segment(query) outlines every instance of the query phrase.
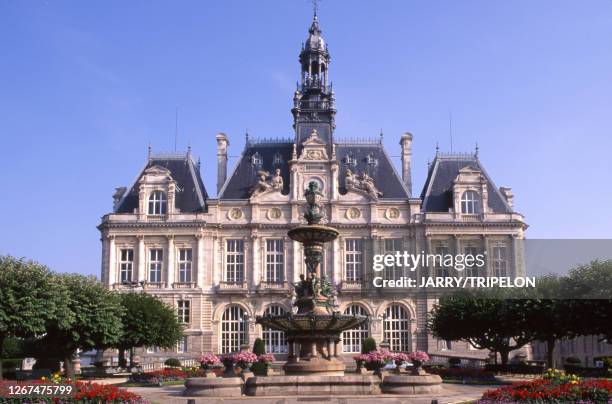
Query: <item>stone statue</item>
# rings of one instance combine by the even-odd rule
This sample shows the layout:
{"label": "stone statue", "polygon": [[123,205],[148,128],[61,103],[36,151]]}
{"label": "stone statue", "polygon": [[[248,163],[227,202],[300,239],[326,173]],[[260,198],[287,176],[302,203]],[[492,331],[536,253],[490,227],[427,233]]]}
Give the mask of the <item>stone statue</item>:
{"label": "stone statue", "polygon": [[283,188],[283,179],[281,175],[281,170],[278,168],[276,168],[275,173],[271,181],[272,188],[278,190],[282,190]]}
{"label": "stone statue", "polygon": [[273,177],[269,179],[270,173],[265,170],[261,170],[257,172],[259,179],[257,183],[252,190],[251,197],[253,197],[272,190],[282,191],[283,187],[283,179],[281,175],[281,170],[277,168]]}
{"label": "stone statue", "polygon": [[382,192],[377,189],[372,178],[368,174],[364,172],[361,176],[354,175],[350,169],[346,169],[345,185],[346,189],[350,191],[359,191],[367,193],[371,197],[376,200],[380,196],[382,196]]}

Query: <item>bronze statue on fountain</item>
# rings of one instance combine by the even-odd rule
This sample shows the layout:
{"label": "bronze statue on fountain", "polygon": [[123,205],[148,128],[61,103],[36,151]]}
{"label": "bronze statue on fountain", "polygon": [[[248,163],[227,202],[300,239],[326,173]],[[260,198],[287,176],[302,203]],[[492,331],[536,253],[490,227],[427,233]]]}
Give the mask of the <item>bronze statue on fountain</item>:
{"label": "bronze statue on fountain", "polygon": [[336,310],[335,299],[335,288],[321,271],[320,265],[324,243],[332,241],[338,237],[338,231],[323,224],[327,219],[321,202],[322,194],[315,181],[309,183],[305,195],[307,206],[304,214],[307,224],[290,230],[288,234],[290,238],[303,244],[307,271],[305,275],[300,275],[300,281],[294,285],[296,313],[260,316],[256,318],[257,323],[267,327],[285,332],[289,348],[288,362],[284,365],[285,374],[343,375],[345,367],[340,356],[340,335],[342,331],[354,328],[368,320],[366,316],[342,314]]}

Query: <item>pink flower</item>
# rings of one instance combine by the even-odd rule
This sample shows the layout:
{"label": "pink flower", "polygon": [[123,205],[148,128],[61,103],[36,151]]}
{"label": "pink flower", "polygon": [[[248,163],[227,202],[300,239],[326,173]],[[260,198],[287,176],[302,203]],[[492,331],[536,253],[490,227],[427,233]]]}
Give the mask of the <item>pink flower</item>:
{"label": "pink flower", "polygon": [[411,352],[408,356],[408,359],[411,361],[426,362],[430,359],[427,353],[422,351],[413,351],[415,352]]}
{"label": "pink flower", "polygon": [[201,356],[200,355],[199,361],[201,364],[212,365],[213,365],[220,362],[220,358],[212,353],[206,353]]}
{"label": "pink flower", "polygon": [[407,362],[410,360],[408,355],[406,353],[400,352],[395,354],[394,355],[394,360],[396,361]]}

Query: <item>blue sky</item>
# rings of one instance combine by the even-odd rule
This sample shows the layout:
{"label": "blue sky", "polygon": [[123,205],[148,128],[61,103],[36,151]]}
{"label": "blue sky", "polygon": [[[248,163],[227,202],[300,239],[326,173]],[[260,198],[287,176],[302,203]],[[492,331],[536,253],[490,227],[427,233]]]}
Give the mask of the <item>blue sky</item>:
{"label": "blue sky", "polygon": [[[230,136],[230,154],[240,155],[246,127],[254,137],[291,137],[291,98],[299,72],[297,57],[312,17],[308,0],[226,1],[4,1],[0,2],[0,124],[3,197],[0,201],[0,253],[34,258],[57,270],[98,274],[100,265],[99,219],[111,210],[114,187],[130,184],[145,162],[148,143],[157,151],[174,149],[175,107],[179,109],[179,149],[185,150],[188,143],[202,160],[208,193],[215,195],[215,133],[222,130]],[[471,151],[478,141],[481,159],[497,186],[512,186],[517,209],[527,215],[529,238],[611,238],[612,180],[612,0],[538,0],[354,1],[324,0],[319,10],[321,25],[333,58],[330,71],[337,98],[337,137],[375,137],[382,128],[390,155],[399,155],[398,139],[405,130],[414,133],[413,169],[416,194],[425,180],[427,160],[433,157],[437,141],[443,151],[449,151],[449,109],[452,113],[454,151]]]}

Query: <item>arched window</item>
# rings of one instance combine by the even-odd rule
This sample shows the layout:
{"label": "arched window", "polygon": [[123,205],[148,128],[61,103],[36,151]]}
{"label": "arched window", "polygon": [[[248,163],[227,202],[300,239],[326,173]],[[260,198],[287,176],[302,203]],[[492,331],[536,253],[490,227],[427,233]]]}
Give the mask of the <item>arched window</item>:
{"label": "arched window", "polygon": [[[287,353],[288,347],[285,335],[283,331],[274,330],[264,326],[262,334],[265,346],[266,352],[269,353]],[[264,315],[281,315],[287,312],[280,306],[276,305],[272,305],[265,310]]]}
{"label": "arched window", "polygon": [[[342,332],[343,352],[352,353],[356,353],[361,352],[362,344],[363,340],[369,337],[369,324],[366,322],[353,329]],[[350,305],[345,309],[344,314],[351,315],[361,315],[366,316],[367,312],[361,305]]]}
{"label": "arched window", "polygon": [[390,350],[397,352],[401,351],[405,352],[411,350],[410,341],[410,321],[408,312],[400,305],[395,304],[387,307],[383,324],[384,340],[389,343]]}
{"label": "arched window", "polygon": [[154,191],[149,195],[148,208],[148,215],[162,215],[166,214],[167,208],[167,201],[166,194],[161,191]]}
{"label": "arched window", "polygon": [[465,214],[480,214],[480,199],[478,193],[474,191],[465,191],[461,198],[461,212]]}
{"label": "arched window", "polygon": [[247,325],[245,317],[245,312],[240,306],[230,306],[223,313],[221,321],[221,353],[239,352],[241,344],[246,343],[246,329]]}

